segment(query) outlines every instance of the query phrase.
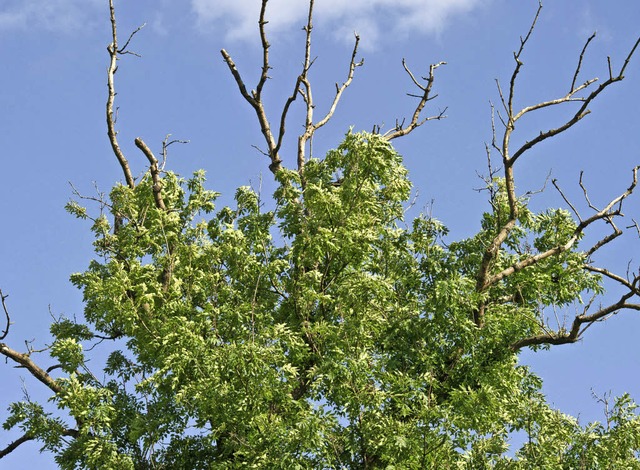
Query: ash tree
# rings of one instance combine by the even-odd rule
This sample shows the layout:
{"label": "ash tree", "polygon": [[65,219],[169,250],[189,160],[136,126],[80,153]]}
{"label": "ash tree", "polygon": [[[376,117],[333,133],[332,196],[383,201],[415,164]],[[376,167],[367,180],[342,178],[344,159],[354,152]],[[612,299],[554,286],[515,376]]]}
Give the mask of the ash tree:
{"label": "ash tree", "polygon": [[[443,468],[640,468],[640,421],[627,394],[607,404],[606,422],[580,426],[577,419],[554,410],[541,394],[541,380],[516,360],[523,348],[540,349],[578,341],[589,327],[625,310],[640,310],[639,272],[615,273],[598,258],[599,250],[638,225],[623,217],[623,206],[636,188],[638,167],[630,169],[628,182],[603,207],[592,204],[581,180],[588,212],[581,211],[554,180],[567,206],[535,212],[528,205],[531,193],[516,188],[514,168],[533,148],[581,123],[593,102],[623,78],[640,39],[620,58],[620,68],[605,64],[605,80],[582,78],[581,69],[593,36],[586,41],[565,94],[521,108],[515,107],[517,85],[540,10],[514,52],[512,75],[499,84],[488,156],[494,155],[485,182],[489,199],[478,233],[469,238],[450,242],[445,224],[425,214],[405,221],[412,186],[402,160],[391,144],[428,121],[445,118],[444,110],[429,114],[439,63],[429,66],[423,79],[402,63],[415,88],[416,107],[390,131],[346,132],[344,140],[320,159],[310,154],[313,135],[331,119],[360,65],[357,38],[332,102],[316,107],[308,72],[312,64],[313,0],[309,4],[302,45],[303,65],[283,106],[270,120],[262,98],[269,74],[268,1],[262,0],[258,30],[263,50],[258,82],[251,90],[229,52],[220,51],[240,94],[254,111],[264,140],[264,154],[278,186],[265,210],[261,194],[246,186],[238,187],[232,207],[216,207],[217,193],[206,188],[203,170],[183,178],[166,168],[167,139],[159,159],[140,137],[133,142],[148,163],[144,174],[136,179],[115,130],[115,82],[118,60],[127,55],[137,30],[122,43],[117,35],[114,5],[110,0],[111,42],[108,48],[107,134],[124,179],[105,196],[79,196],[66,207],[71,214],[88,221],[95,236],[95,259],[70,281],[84,293],[85,310],[82,322],[62,317],[52,324],[48,357],[0,343],[0,351],[9,364],[23,367],[52,392],[48,404],[25,400],[12,404],[3,428],[19,430],[23,436],[0,450],[0,458],[32,439],[53,455],[60,468],[166,469],[233,468]],[[511,144],[520,120],[543,109],[561,107],[566,118],[531,136],[517,136],[525,143],[516,148]],[[302,106],[304,123],[295,148],[285,151],[285,125],[292,106]],[[109,350],[104,371],[92,371],[88,362],[96,341]],[[2,292],[2,305],[7,323],[0,338],[8,338],[11,307]],[[575,312],[566,322],[549,320],[551,309]],[[509,449],[513,432],[527,436],[518,448]],[[615,286],[618,298],[602,297],[607,286]]]}

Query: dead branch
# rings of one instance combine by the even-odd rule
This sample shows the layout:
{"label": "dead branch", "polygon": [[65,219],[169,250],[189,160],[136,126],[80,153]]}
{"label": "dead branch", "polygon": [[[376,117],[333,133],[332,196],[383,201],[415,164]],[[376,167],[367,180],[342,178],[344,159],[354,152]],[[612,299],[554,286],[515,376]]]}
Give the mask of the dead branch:
{"label": "dead branch", "polygon": [[582,222],[582,218],[576,208],[566,196],[560,187],[557,181],[558,180],[554,178],[553,180],[552,178],[552,183],[561,196],[565,202],[571,209],[580,222],[581,220]]}
{"label": "dead branch", "polygon": [[[510,80],[508,96],[505,97],[497,80],[499,97],[507,114],[505,120],[500,116],[504,129],[501,146],[497,149],[502,156],[506,192],[509,209],[509,217],[498,230],[492,241],[486,248],[477,273],[476,288],[479,293],[493,284],[517,271],[534,264],[541,260],[558,254],[572,247],[586,227],[597,220],[604,220],[612,224],[613,216],[620,214],[619,210],[612,210],[613,204],[619,203],[630,194],[626,192],[601,211],[596,210],[596,214],[585,220],[581,220],[576,232],[566,244],[532,256],[494,275],[490,272],[494,261],[502,245],[517,223],[518,213],[518,200],[516,194],[513,167],[517,160],[526,152],[536,145],[569,129],[590,113],[588,106],[608,87],[624,78],[624,72],[640,41],[640,37],[634,44],[618,74],[603,82],[586,97],[575,96],[580,92],[585,90],[598,80],[593,78],[576,87],[576,83],[586,50],[593,37],[589,37],[582,50],[573,77],[570,91],[564,97],[543,101],[534,105],[525,107],[517,112],[513,111],[517,78],[523,65],[521,57],[526,45],[536,26],[542,7],[540,2],[526,37],[520,39],[520,47],[514,54],[515,66]],[[572,102],[581,102],[580,108],[565,123],[555,128],[540,132],[536,137],[526,142],[511,155],[510,142],[517,121],[529,113],[542,109]],[[481,328],[483,322],[484,306],[481,304],[474,316],[475,323]],[[613,233],[594,246],[594,251],[618,236],[614,229]],[[634,182],[637,169],[634,172]]]}
{"label": "dead branch", "polygon": [[[19,353],[8,346],[4,343],[0,343],[0,353],[28,370],[31,374],[57,394],[62,388],[56,383],[54,379],[49,376],[48,373],[33,362],[30,357],[30,353]],[[4,310],[7,322],[7,326],[0,339],[4,339],[8,334],[10,323],[10,315],[5,301],[8,295],[5,295],[0,289],[0,296],[3,309]]]}
{"label": "dead branch", "polygon": [[640,280],[640,273],[635,276],[633,281],[629,281],[629,280],[606,269],[590,265],[585,265],[584,268],[589,271],[597,273],[610,279],[620,284],[628,289],[633,292],[640,297],[640,288],[638,287],[638,283]]}
{"label": "dead branch", "polygon": [[268,0],[262,0],[259,22],[259,30],[263,55],[261,74],[255,89],[249,91],[235,63],[228,52],[224,48],[220,52],[232,75],[242,96],[253,107],[259,122],[261,131],[267,146],[267,150],[261,152],[269,157],[271,162],[268,168],[275,174],[282,167],[282,160],[279,155],[286,130],[286,119],[292,103],[296,100],[298,95],[302,96],[306,105],[305,129],[298,139],[297,166],[301,174],[306,160],[305,153],[306,143],[311,140],[316,130],[325,125],[332,117],[343,93],[350,84],[354,76],[355,68],[362,65],[363,61],[356,62],[356,56],[359,42],[359,38],[356,34],[356,40],[351,59],[347,78],[342,85],[336,84],[336,93],[329,110],[325,116],[317,123],[313,123],[313,111],[315,107],[312,95],[311,84],[308,77],[308,73],[313,63],[311,56],[314,0],[310,0],[307,19],[307,23],[303,29],[305,33],[305,50],[302,71],[295,81],[292,93],[286,100],[280,115],[277,137],[273,132],[266,113],[262,99],[262,92],[268,78],[268,72],[271,67],[269,61],[269,51],[270,45],[267,38],[265,26],[269,23],[265,18]]}
{"label": "dead branch", "polygon": [[571,84],[570,91],[575,90],[575,84],[579,75],[583,61],[584,55],[588,47],[591,42],[596,36],[596,32],[594,32],[587,40],[580,54],[578,62]]}
{"label": "dead branch", "polygon": [[556,246],[543,252],[533,255],[506,268],[500,272],[488,278],[483,288],[483,290],[516,272],[550,257],[557,255],[568,250],[573,247],[587,228],[595,222],[600,220],[604,220],[612,227],[614,231],[613,235],[608,235],[596,243],[592,248],[587,251],[587,255],[589,256],[614,238],[618,236],[622,233],[613,223],[613,218],[621,215],[621,205],[624,199],[632,194],[637,184],[637,174],[639,167],[633,168],[633,177],[631,185],[623,193],[612,200],[601,210],[597,212],[590,217],[581,221],[577,226],[572,235],[564,244]]}
{"label": "dead branch", "polygon": [[[640,37],[639,37],[627,56],[622,67],[616,76],[610,76],[607,80],[603,82],[585,98],[572,98],[576,93],[585,89],[598,80],[595,78],[588,80],[578,87],[573,89],[564,97],[522,109],[520,112],[513,116],[513,123],[529,112],[549,106],[565,103],[572,101],[580,101],[582,104],[572,117],[563,124],[555,128],[540,132],[538,136],[527,142],[518,149],[510,159],[512,164],[523,154],[539,143],[549,138],[559,134],[569,129],[590,113],[589,106],[599,94],[611,85],[624,79],[624,71],[635,51],[640,43]],[[590,42],[592,38],[590,37],[586,43]]]}
{"label": "dead branch", "polygon": [[[298,171],[302,173],[305,161],[305,150],[306,142],[311,140],[316,130],[324,126],[331,119],[344,92],[352,82],[356,67],[364,65],[364,58],[356,62],[356,57],[360,40],[360,36],[356,34],[353,48],[349,65],[349,69],[346,80],[341,85],[335,84],[336,91],[332,102],[329,109],[323,118],[315,124],[313,122],[313,111],[315,107],[312,96],[311,84],[307,77],[308,67],[306,67],[299,81],[304,85],[305,90],[301,93],[306,104],[305,132],[299,136],[298,143]],[[312,9],[313,1],[311,1],[310,6],[307,29],[307,39],[306,43],[307,51],[305,55],[307,63],[310,56],[310,34],[312,26]]]}
{"label": "dead branch", "polygon": [[6,337],[8,335],[11,323],[10,316],[7,306],[5,301],[8,296],[3,293],[1,289],[0,290],[0,298],[3,310],[5,314],[6,320],[6,326],[1,335],[0,336],[0,340],[4,340]]}
{"label": "dead branch", "polygon": [[133,37],[141,28],[133,32],[122,49],[118,49],[117,34],[117,28],[115,14],[115,10],[113,0],[109,0],[111,28],[112,32],[112,43],[107,47],[110,57],[110,61],[107,72],[108,96],[106,107],[106,117],[109,139],[113,151],[121,167],[128,187],[132,189],[136,186],[127,159],[123,153],[117,139],[117,132],[115,128],[116,117],[114,111],[114,101],[116,95],[114,81],[114,77],[118,67],[117,66],[118,55],[126,53],[126,48]]}
{"label": "dead branch", "polygon": [[[636,274],[630,279],[614,273],[604,268],[585,263],[583,269],[605,277],[625,288],[626,292],[620,297],[618,301],[605,307],[600,307],[595,313],[588,313],[592,302],[588,303],[581,315],[575,315],[570,331],[561,328],[558,332],[547,332],[543,334],[521,339],[511,344],[511,349],[516,351],[524,347],[545,344],[556,345],[576,342],[587,329],[596,322],[603,320],[623,309],[640,310],[640,303],[630,301],[634,296],[640,298],[640,273]],[[587,219],[581,221],[570,241],[574,240],[576,234],[583,231],[592,223],[598,220],[603,220],[612,227],[612,232],[599,240],[585,253],[585,259],[589,259],[593,253],[623,233],[614,223],[614,217],[621,216],[622,203],[625,198],[631,195],[637,184],[637,172],[640,166],[633,169],[633,181],[627,190],[619,196],[611,201],[601,210]],[[524,269],[524,264],[537,262],[536,258],[560,247],[550,250],[531,257],[503,271],[496,278],[503,274],[502,279],[518,269]],[[586,189],[582,186],[587,199]],[[595,207],[590,204],[591,209]]]}
{"label": "dead branch", "polygon": [[524,38],[520,37],[520,46],[517,52],[514,52],[514,59],[516,64],[510,80],[508,103],[505,107],[505,109],[509,116],[513,116],[513,101],[515,94],[515,86],[517,77],[524,63],[520,59],[525,47],[533,32],[537,23],[542,7],[541,1],[539,0],[538,8],[527,34]]}
{"label": "dead branch", "polygon": [[160,166],[160,171],[164,170],[167,161],[168,153],[168,147],[176,143],[187,144],[191,141],[187,140],[183,140],[175,139],[168,141],[172,134],[167,134],[164,139],[162,145],[162,162]]}
{"label": "dead branch", "polygon": [[32,440],[36,438],[33,436],[28,434],[24,434],[24,435],[17,439],[12,442],[3,449],[0,449],[0,459],[12,452],[22,444]]}
{"label": "dead branch", "polygon": [[241,94],[245,99],[254,109],[260,125],[262,134],[267,144],[268,154],[271,161],[269,168],[274,174],[281,168],[282,159],[280,159],[276,140],[273,135],[271,129],[264,107],[261,94],[264,86],[268,78],[268,72],[270,68],[269,61],[269,51],[270,45],[267,39],[265,26],[268,22],[264,19],[268,0],[262,0],[261,10],[259,20],[259,29],[263,52],[263,60],[261,74],[256,88],[249,93],[239,72],[234,62],[225,49],[220,51],[223,58],[235,80]]}
{"label": "dead branch", "polygon": [[408,94],[412,96],[420,98],[419,102],[415,109],[408,127],[403,127],[404,120],[400,124],[397,122],[395,127],[385,134],[385,139],[390,140],[407,135],[416,128],[431,120],[440,120],[446,117],[445,114],[447,107],[438,114],[420,120],[421,113],[428,102],[436,98],[439,95],[430,96],[435,78],[435,70],[439,67],[447,63],[443,61],[430,65],[428,77],[422,78],[426,81],[425,85],[421,84],[415,77],[407,65],[404,58],[401,63],[413,82],[422,92],[420,95]]}
{"label": "dead branch", "polygon": [[602,307],[592,314],[586,314],[578,315],[574,318],[571,329],[568,332],[562,329],[558,332],[554,333],[547,333],[526,338],[517,341],[511,344],[511,350],[516,351],[528,346],[547,344],[552,345],[557,345],[573,343],[577,342],[586,329],[594,323],[607,318],[623,309],[636,310],[640,311],[640,304],[627,301],[637,293],[633,291],[629,291],[620,297],[618,301],[605,307]]}
{"label": "dead branch", "polygon": [[155,203],[157,208],[166,212],[166,207],[162,198],[162,183],[159,174],[158,161],[153,153],[142,139],[138,137],[135,140],[135,145],[141,150],[148,160],[150,165],[149,169],[152,179],[153,186],[152,186]]}

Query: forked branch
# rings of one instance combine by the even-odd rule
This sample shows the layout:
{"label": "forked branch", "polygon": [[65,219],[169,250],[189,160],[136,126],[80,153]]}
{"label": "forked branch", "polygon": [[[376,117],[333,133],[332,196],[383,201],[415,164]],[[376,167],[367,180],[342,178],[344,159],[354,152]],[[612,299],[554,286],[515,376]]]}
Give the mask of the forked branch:
{"label": "forked branch", "polygon": [[586,219],[580,221],[571,237],[564,243],[551,248],[547,250],[528,257],[504,269],[498,273],[488,278],[484,287],[485,289],[511,275],[550,257],[560,254],[572,248],[581,237],[585,230],[594,223],[600,220],[604,220],[613,228],[613,234],[606,236],[597,242],[587,251],[587,255],[589,256],[614,238],[618,236],[622,233],[613,222],[614,217],[621,215],[622,201],[632,194],[637,184],[637,174],[639,167],[633,168],[633,179],[631,184],[627,190],[609,202],[605,207]]}
{"label": "forked branch", "polygon": [[286,130],[286,120],[290,107],[299,95],[303,97],[306,107],[304,131],[298,138],[297,163],[298,171],[302,173],[306,157],[306,143],[311,140],[316,130],[323,126],[330,120],[334,113],[343,93],[352,81],[356,67],[361,66],[364,62],[355,60],[360,39],[357,35],[349,67],[349,71],[345,82],[341,85],[336,84],[336,93],[328,112],[320,121],[313,123],[313,112],[315,105],[308,73],[313,63],[311,56],[314,0],[310,0],[307,19],[307,23],[304,28],[305,34],[305,48],[304,59],[301,73],[297,77],[291,94],[287,99],[280,114],[279,125],[276,136],[272,130],[267,116],[262,97],[262,92],[268,78],[268,72],[271,67],[269,61],[269,44],[266,33],[266,12],[268,0],[262,0],[259,22],[259,30],[263,56],[261,74],[255,89],[249,91],[234,61],[225,49],[221,49],[221,54],[231,73],[243,98],[251,105],[255,112],[268,150],[263,153],[269,157],[270,161],[269,169],[275,174],[282,166],[280,152]]}
{"label": "forked branch", "polygon": [[135,144],[143,153],[149,162],[149,169],[152,179],[153,186],[152,187],[155,203],[157,208],[165,211],[166,209],[162,196],[162,184],[160,176],[160,171],[158,165],[158,160],[150,149],[142,139],[138,137],[135,140]]}
{"label": "forked branch", "polygon": [[306,143],[312,139],[315,131],[327,124],[334,114],[342,95],[351,83],[355,73],[355,69],[364,64],[364,58],[356,62],[356,57],[360,40],[360,36],[356,34],[354,45],[351,56],[347,78],[341,85],[335,84],[335,94],[329,109],[323,118],[314,124],[313,119],[313,113],[315,106],[313,99],[311,83],[308,78],[307,73],[311,64],[309,61],[310,53],[310,34],[312,26],[312,10],[313,2],[311,0],[308,20],[308,24],[306,28],[307,32],[305,68],[300,77],[300,82],[303,86],[305,90],[300,90],[306,105],[305,131],[298,137],[298,171],[302,173],[306,159],[305,154]]}
{"label": "forked branch", "polygon": [[[35,364],[28,353],[19,353],[8,346],[4,343],[0,343],[0,354],[25,368],[35,377],[56,393],[62,389],[60,387],[55,381],[46,371]],[[1,341],[8,335],[10,324],[10,314],[6,302],[8,295],[4,294],[0,289],[0,296],[2,307],[6,317],[7,325],[0,338]]]}
{"label": "forked branch", "polygon": [[[494,127],[494,146],[502,157],[506,193],[509,207],[509,215],[497,231],[493,239],[486,247],[477,273],[476,290],[481,292],[508,276],[551,256],[555,255],[572,248],[586,227],[597,220],[606,220],[614,228],[614,232],[601,240],[592,249],[591,253],[618,236],[618,230],[612,222],[613,217],[620,214],[619,209],[613,209],[614,205],[622,202],[631,192],[635,186],[637,168],[634,169],[634,183],[631,188],[601,211],[597,211],[593,216],[586,220],[581,220],[576,231],[566,244],[557,246],[544,252],[533,255],[498,273],[491,273],[494,262],[503,244],[517,223],[518,217],[518,200],[515,189],[514,166],[517,160],[536,145],[567,130],[576,124],[590,112],[588,107],[603,91],[611,85],[622,80],[627,66],[640,43],[640,38],[635,42],[618,73],[614,75],[609,64],[609,78],[584,97],[577,95],[596,82],[597,78],[588,79],[580,85],[576,85],[586,51],[594,36],[589,37],[582,49],[572,78],[569,93],[559,98],[543,101],[537,104],[525,107],[516,112],[514,108],[516,82],[523,65],[522,54],[534,30],[542,8],[540,2],[526,37],[520,39],[519,49],[514,54],[515,65],[509,84],[508,96],[505,96],[498,81],[498,93],[506,115],[504,118],[499,114],[504,130],[501,145],[496,144]],[[512,153],[510,147],[511,138],[516,126],[516,122],[529,113],[545,108],[578,101],[580,105],[569,119],[559,126],[545,131],[541,131],[537,136],[527,141]],[[483,323],[484,305],[480,305],[473,318],[477,326],[481,327]]]}
{"label": "forked branch", "polygon": [[447,63],[442,61],[435,64],[431,64],[429,70],[429,76],[422,78],[427,82],[423,85],[418,81],[407,65],[404,58],[401,63],[413,82],[421,91],[420,95],[408,94],[410,96],[419,98],[419,101],[415,109],[410,122],[405,128],[403,122],[397,122],[395,127],[385,134],[385,138],[390,140],[404,136],[408,134],[426,122],[432,120],[442,120],[445,116],[446,108],[436,115],[421,119],[421,113],[428,102],[438,97],[438,95],[430,96],[435,78],[435,70],[439,67]]}
{"label": "forked branch", "polygon": [[117,117],[114,111],[114,103],[116,94],[114,81],[114,77],[118,67],[117,66],[118,56],[124,54],[128,53],[127,48],[132,38],[142,27],[142,26],[132,33],[122,49],[118,47],[117,32],[117,25],[113,0],[109,0],[111,29],[112,33],[112,41],[107,48],[110,57],[110,61],[107,72],[108,97],[106,105],[106,117],[109,140],[113,151],[121,167],[128,187],[133,189],[135,184],[128,161],[123,152],[117,139],[118,132],[115,130],[115,126]]}
{"label": "forked branch", "polygon": [[[603,276],[625,288],[626,292],[615,302],[606,306],[600,306],[594,313],[589,313],[591,302],[586,306],[582,314],[576,315],[569,330],[550,331],[546,328],[543,334],[524,338],[513,343],[510,348],[515,351],[527,346],[546,344],[555,345],[571,343],[578,341],[587,328],[596,322],[603,320],[623,309],[640,310],[640,273],[636,273],[630,278],[613,273],[604,268],[592,265],[587,263],[582,267],[588,271]],[[621,230],[614,224],[614,218],[622,215],[622,202],[631,195],[637,185],[637,174],[640,166],[633,168],[633,176],[632,183],[626,191],[612,200],[603,208],[587,219],[581,219],[579,224],[569,242],[574,245],[578,235],[594,222],[598,220],[604,220],[613,231],[596,242],[585,252],[585,259],[589,260],[594,253],[608,243],[622,234]],[[547,253],[551,256],[571,247],[564,245],[531,257],[505,270],[492,278],[497,281],[540,260],[543,255]],[[589,200],[585,189],[585,199]],[[590,208],[595,207],[589,202]]]}
{"label": "forked branch", "polygon": [[[515,342],[511,345],[511,350],[516,351],[528,346],[547,344],[554,345],[568,344],[577,342],[586,329],[596,322],[602,321],[611,316],[624,309],[640,311],[640,303],[628,301],[635,295],[637,296],[637,286],[634,291],[630,291],[621,296],[618,301],[605,307],[601,307],[595,312],[591,314],[584,313],[575,317],[569,331],[562,330],[552,333],[546,333],[522,339]],[[635,283],[636,287],[639,279],[636,276]]]}
{"label": "forked branch", "polygon": [[[238,87],[241,94],[249,104],[253,107],[259,122],[262,134],[267,144],[267,152],[265,152],[269,157],[271,162],[269,166],[270,170],[275,174],[281,167],[282,161],[279,156],[279,149],[277,141],[274,137],[266,113],[262,99],[262,92],[268,78],[268,72],[271,68],[269,62],[269,51],[270,45],[267,39],[266,32],[266,26],[268,22],[265,16],[268,0],[262,0],[262,3],[259,20],[259,29],[262,47],[263,56],[261,74],[255,90],[249,92],[239,72],[235,63],[225,49],[220,50],[221,54],[231,73]],[[280,133],[284,133],[284,128],[282,125]]]}
{"label": "forked branch", "polygon": [[29,353],[21,353],[12,349],[4,343],[0,343],[0,353],[20,366],[26,369],[37,379],[55,393],[59,393],[62,389],[54,379],[43,369],[36,364],[30,357]]}

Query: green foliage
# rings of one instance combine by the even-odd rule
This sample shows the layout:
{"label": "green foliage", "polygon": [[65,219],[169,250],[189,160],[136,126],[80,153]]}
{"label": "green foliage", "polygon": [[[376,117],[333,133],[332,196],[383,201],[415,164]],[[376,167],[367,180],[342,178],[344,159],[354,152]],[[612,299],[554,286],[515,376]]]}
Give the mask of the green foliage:
{"label": "green foliage", "polygon": [[[217,194],[205,189],[203,172],[186,181],[171,172],[163,175],[162,195],[167,211],[155,207],[151,177],[145,177],[134,190],[118,184],[111,192],[107,206],[118,227],[114,230],[105,215],[92,219],[97,258],[70,280],[84,292],[86,325],[61,319],[52,326],[52,354],[62,366],[61,391],[53,400],[77,422],[79,435],[72,440],[62,435],[64,424],[30,401],[14,404],[4,428],[18,426],[41,441],[63,468],[388,468],[510,468],[638,468],[640,422],[628,397],[617,400],[607,426],[595,423],[585,428],[546,405],[539,379],[519,363],[511,345],[519,339],[540,333],[543,310],[579,301],[584,291],[600,292],[599,279],[581,268],[585,255],[572,247],[507,277],[481,292],[475,280],[484,251],[509,214],[503,181],[496,180],[491,187],[491,210],[483,216],[479,233],[468,239],[445,244],[446,226],[423,215],[406,224],[403,213],[411,188],[402,160],[386,140],[377,135],[348,133],[343,143],[323,159],[307,161],[304,174],[280,170],[273,211],[264,211],[260,195],[247,186],[236,190],[235,207],[213,208]],[[521,199],[518,224],[510,233],[490,270],[497,273],[525,257],[567,243],[577,226],[568,213],[559,209],[533,214]],[[102,336],[119,338],[107,361],[102,382],[89,372],[83,343],[91,338],[90,328]],[[516,431],[528,437],[520,449],[510,449],[510,438]],[[485,306],[485,326],[478,328],[472,318],[481,304]],[[83,219],[89,212],[71,202],[68,211]]]}

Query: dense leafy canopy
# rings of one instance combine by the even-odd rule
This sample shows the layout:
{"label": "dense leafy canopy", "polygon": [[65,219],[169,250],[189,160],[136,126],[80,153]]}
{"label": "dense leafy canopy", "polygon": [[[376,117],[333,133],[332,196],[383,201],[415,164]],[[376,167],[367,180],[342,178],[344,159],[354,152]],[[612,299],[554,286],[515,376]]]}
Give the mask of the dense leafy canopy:
{"label": "dense leafy canopy", "polygon": [[[185,180],[168,171],[161,179],[165,211],[156,206],[152,177],[148,174],[134,189],[117,184],[97,215],[72,201],[69,212],[93,222],[96,256],[85,272],[72,275],[72,282],[85,293],[85,324],[62,318],[52,326],[52,354],[62,366],[57,382],[62,390],[51,399],[78,422],[78,432],[70,440],[63,417],[29,401],[14,404],[4,428],[18,426],[41,441],[63,469],[86,468],[316,468],[639,468],[640,421],[628,396],[619,397],[604,422],[581,427],[576,420],[550,408],[540,391],[541,381],[518,362],[516,341],[539,334],[545,309],[581,301],[581,295],[601,292],[601,279],[583,268],[586,255],[572,247],[512,274],[482,290],[477,287],[477,272],[484,253],[510,213],[503,179],[489,182],[490,206],[475,237],[445,244],[446,227],[426,215],[407,222],[404,217],[411,188],[402,160],[387,140],[378,135],[349,132],[338,148],[306,163],[303,175],[283,168],[276,175],[280,186],[268,204],[249,186],[237,189],[235,207],[214,208],[217,194],[206,189],[202,171]],[[518,200],[518,222],[501,247],[490,272],[497,273],[527,257],[566,243],[574,235],[577,224],[565,210],[529,211],[526,198]],[[85,348],[96,335],[114,339],[119,349],[109,352],[102,380],[89,370]],[[485,309],[482,329],[473,321],[480,304]]]}

